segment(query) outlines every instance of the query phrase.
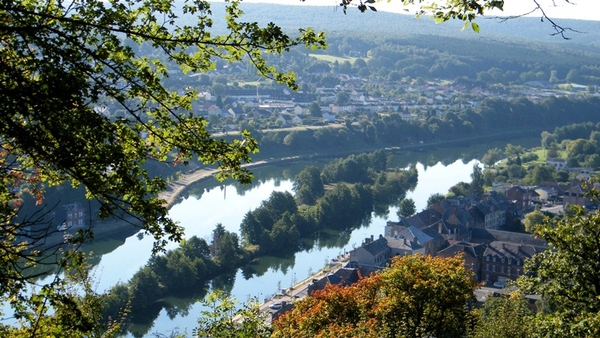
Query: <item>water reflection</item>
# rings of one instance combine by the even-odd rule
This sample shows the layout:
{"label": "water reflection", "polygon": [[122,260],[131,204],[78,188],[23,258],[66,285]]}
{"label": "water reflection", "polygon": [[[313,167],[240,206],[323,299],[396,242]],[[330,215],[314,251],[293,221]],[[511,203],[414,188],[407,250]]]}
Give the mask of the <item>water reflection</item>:
{"label": "water reflection", "polygon": [[[342,231],[328,230],[317,233],[310,239],[303,241],[302,251],[295,254],[283,254],[279,257],[269,256],[257,259],[235,273],[198,288],[203,291],[214,288],[223,289],[241,301],[251,297],[263,298],[278,291],[279,286],[286,286],[290,281],[303,279],[324,266],[325,262],[359,245],[364,238],[381,234],[388,218],[395,220],[396,208],[384,206],[361,221]],[[237,231],[244,214],[255,208],[274,191],[290,191],[293,178],[305,167],[305,162],[281,167],[266,167],[253,170],[256,176],[252,185],[229,184],[225,186],[213,180],[204,181],[189,188],[178,204],[171,209],[170,215],[186,227],[186,235],[207,238],[216,223],[221,223],[230,231]],[[429,196],[434,193],[446,193],[449,187],[461,181],[469,181],[473,165],[479,163],[472,159],[486,152],[482,148],[504,147],[504,143],[472,146],[467,149],[437,149],[431,152],[402,153],[391,158],[391,167],[405,168],[414,162],[419,173],[419,185],[412,191],[405,196],[415,199],[417,210],[423,209]],[[153,332],[167,333],[175,327],[192,328],[203,306],[197,301],[202,298],[198,295],[187,298],[165,299],[162,310],[153,324],[135,328],[131,335],[137,336]],[[102,258],[101,264],[109,280],[129,278],[147,260],[152,242],[142,245],[131,243],[129,239],[126,244]],[[122,260],[124,256],[132,261],[124,269]],[[310,163],[321,167],[328,161]],[[109,286],[115,284],[109,281],[101,284]]]}
{"label": "water reflection", "polygon": [[244,279],[247,280],[265,275],[269,270],[277,272],[282,272],[283,274],[287,274],[289,270],[295,266],[295,253],[289,253],[282,256],[265,256],[252,262],[241,268],[241,273]]}

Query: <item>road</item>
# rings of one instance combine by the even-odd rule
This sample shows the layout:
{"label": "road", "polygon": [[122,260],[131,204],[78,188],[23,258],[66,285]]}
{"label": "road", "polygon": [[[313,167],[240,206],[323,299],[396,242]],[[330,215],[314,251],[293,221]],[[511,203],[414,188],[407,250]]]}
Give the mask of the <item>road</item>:
{"label": "road", "polygon": [[[336,262],[332,262],[325,268],[317,272],[303,280],[298,282],[292,287],[286,290],[285,294],[278,294],[271,298],[266,298],[259,306],[261,312],[275,313],[278,310],[273,310],[269,307],[276,302],[281,302],[292,303],[307,296],[308,294],[308,287],[312,280],[322,278],[342,268],[345,262],[338,261]],[[244,318],[240,316],[236,316],[232,319],[237,322],[241,321]],[[268,316],[267,320],[270,324],[271,316]]]}

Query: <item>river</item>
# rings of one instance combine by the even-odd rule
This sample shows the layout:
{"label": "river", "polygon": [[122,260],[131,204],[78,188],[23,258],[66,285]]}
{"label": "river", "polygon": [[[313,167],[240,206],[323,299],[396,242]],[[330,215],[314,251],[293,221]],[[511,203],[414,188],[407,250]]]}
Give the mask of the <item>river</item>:
{"label": "river", "polygon": [[[254,264],[238,271],[232,281],[232,276],[224,281],[225,288],[231,290],[231,295],[241,301],[246,301],[251,297],[262,299],[277,292],[279,286],[286,288],[299,281],[308,277],[310,273],[320,270],[327,261],[361,244],[363,239],[372,235],[376,237],[382,234],[387,220],[397,220],[396,208],[390,208],[387,217],[373,215],[371,223],[350,233],[325,232],[321,233],[313,250],[300,252],[290,257],[264,257]],[[257,207],[274,191],[291,191],[293,182],[290,178],[306,164],[291,168],[279,168],[280,177],[261,179],[261,170],[256,171],[258,182],[250,188],[242,187],[233,183],[210,189],[200,186],[191,188],[189,194],[170,209],[170,216],[185,227],[186,236],[196,236],[208,239],[215,225],[220,222],[228,230],[237,232],[245,213]],[[153,239],[132,236],[122,245],[113,251],[102,256],[96,270],[99,291],[106,290],[120,281],[125,282],[141,267],[148,261]],[[470,181],[470,175],[477,160],[466,162],[459,160],[446,165],[439,163],[429,167],[418,162],[419,183],[415,189],[406,195],[413,198],[419,211],[425,208],[427,199],[432,193],[446,193],[451,186],[461,181]],[[136,337],[156,332],[165,333],[170,332],[174,329],[191,332],[203,306],[194,299],[168,299],[173,308],[162,311],[151,327],[139,325],[133,328]]]}
{"label": "river", "polygon": [[[308,164],[300,163],[292,165],[263,167],[253,170],[257,177],[251,185],[244,186],[232,182],[222,185],[210,180],[189,187],[169,212],[171,217],[185,227],[186,237],[196,236],[207,239],[218,222],[230,231],[238,231],[242,219],[247,212],[256,208],[275,191],[291,191],[294,176]],[[361,244],[363,239],[372,235],[376,237],[383,233],[387,220],[397,220],[396,209],[391,207],[387,215],[373,215],[370,222],[351,232],[324,231],[314,238],[316,243],[310,251],[302,251],[288,257],[263,257],[256,262],[212,283],[230,292],[232,296],[243,302],[252,297],[262,299],[276,293],[279,286],[286,288],[306,278],[323,267],[327,261]],[[415,200],[417,211],[424,210],[428,196],[435,193],[446,193],[451,186],[462,181],[468,182],[474,165],[486,150],[492,147],[504,148],[506,141],[462,147],[435,149],[420,153],[407,153],[393,157],[391,167],[404,167],[415,162],[419,174],[417,187],[406,195]],[[147,263],[152,249],[152,238],[139,235],[122,240],[103,240],[88,246],[86,250],[100,253],[91,259],[95,267],[94,277],[97,283],[96,290],[102,292],[120,282],[127,282],[139,268]],[[152,324],[132,326],[130,336],[145,337],[155,333],[168,334],[174,331],[191,333],[203,308],[196,296],[182,299],[169,298],[167,308],[162,310]],[[529,138],[512,143],[530,147],[540,143],[538,138]],[[324,160],[313,165],[322,166],[328,161]],[[168,248],[175,248],[178,244],[171,244]]]}

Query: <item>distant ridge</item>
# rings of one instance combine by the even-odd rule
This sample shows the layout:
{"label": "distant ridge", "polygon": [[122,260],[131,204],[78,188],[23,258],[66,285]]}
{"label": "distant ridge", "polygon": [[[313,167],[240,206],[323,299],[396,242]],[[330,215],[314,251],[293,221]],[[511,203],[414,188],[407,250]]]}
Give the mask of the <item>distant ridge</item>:
{"label": "distant ridge", "polygon": [[[527,40],[564,45],[575,44],[589,48],[595,48],[600,47],[600,21],[592,21],[565,19],[557,19],[557,22],[566,27],[570,27],[582,33],[566,32],[571,40],[565,40],[558,36],[550,36],[553,32],[551,25],[545,22],[541,22],[539,18],[518,18],[502,22],[498,19],[483,17],[478,18],[477,22],[481,28],[481,33],[476,33],[470,30],[461,31],[462,23],[457,21],[440,24],[435,24],[433,19],[428,18],[416,19],[414,16],[387,12],[374,12],[360,13],[356,9],[349,10],[347,15],[334,6],[306,6],[248,3],[242,2],[240,6],[245,13],[245,21],[254,21],[264,24],[273,22],[285,29],[297,29],[303,27],[309,27],[332,34],[344,34],[350,37],[354,34],[363,34],[368,33],[382,35],[431,35],[446,36],[467,39],[513,39],[523,42]],[[215,2],[211,4],[216,19],[214,25],[218,25],[218,18],[224,17],[224,3]]]}

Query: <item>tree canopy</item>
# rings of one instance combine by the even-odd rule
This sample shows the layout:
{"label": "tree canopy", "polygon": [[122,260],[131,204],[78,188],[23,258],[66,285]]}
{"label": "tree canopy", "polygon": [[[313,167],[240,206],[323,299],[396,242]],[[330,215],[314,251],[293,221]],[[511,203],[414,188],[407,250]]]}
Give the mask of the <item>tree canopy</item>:
{"label": "tree canopy", "polygon": [[[87,208],[86,230],[100,218],[118,217],[145,230],[155,238],[155,251],[161,250],[168,240],[182,240],[182,230],[167,214],[165,203],[156,195],[167,187],[166,179],[152,172],[150,168],[187,163],[192,160],[215,166],[219,169],[218,179],[232,178],[242,182],[249,182],[253,175],[241,165],[251,161],[250,154],[257,152],[257,142],[245,131],[240,138],[228,142],[210,135],[206,128],[208,122],[192,113],[192,102],[199,94],[192,88],[169,88],[163,84],[172,74],[208,71],[216,67],[217,62],[247,60],[261,75],[296,88],[294,73],[281,73],[266,61],[265,54],[279,54],[296,45],[305,45],[308,49],[325,47],[324,34],[301,28],[295,36],[288,35],[273,23],[263,27],[254,22],[245,22],[237,0],[226,3],[225,33],[216,34],[209,1],[134,0],[116,1],[31,1],[3,1],[0,5],[0,80],[3,89],[0,94],[0,195],[1,253],[0,278],[2,285],[0,299],[18,299],[29,277],[23,273],[19,260],[26,259],[31,266],[40,254],[40,242],[57,230],[51,215],[55,208],[70,201],[46,202],[44,191],[67,182],[74,187],[84,187],[86,197],[94,202]],[[108,103],[121,109],[119,117],[108,114],[103,107]],[[30,230],[41,223],[46,231],[36,232]],[[90,232],[79,232],[79,239],[91,237]]]}
{"label": "tree canopy", "polygon": [[336,337],[457,337],[465,335],[470,317],[469,303],[473,300],[473,293],[476,283],[471,279],[470,272],[464,269],[462,256],[445,258],[417,255],[395,256],[389,267],[373,276],[367,277],[350,286],[331,285],[296,303],[293,309],[279,318],[274,324],[273,337],[330,337],[334,332]]}
{"label": "tree canopy", "polygon": [[[536,332],[541,336],[595,337],[600,333],[600,263],[597,258],[600,248],[600,212],[596,211],[590,214],[582,207],[573,205],[569,215],[561,219],[544,219],[543,223],[533,228],[533,233],[548,242],[550,249],[537,254],[525,263],[526,274],[518,280],[517,284],[525,292],[539,294],[548,306],[547,311],[538,313],[536,317]],[[597,201],[598,190],[593,189],[588,197]]]}
{"label": "tree canopy", "polygon": [[[464,22],[464,29],[470,27],[474,32],[479,32],[479,25],[474,22],[476,18],[484,15],[494,10],[504,10],[505,0],[446,0],[438,2],[423,0],[402,0],[402,5],[413,8],[417,17],[429,16],[435,19],[436,23],[446,22],[452,20],[459,20]],[[552,5],[548,5],[536,0],[531,0],[532,9],[528,12],[506,17],[508,19],[526,15],[538,12],[543,22],[549,23],[554,31],[553,35],[557,35],[568,40],[566,33],[575,31],[573,28],[563,26],[548,16],[545,10],[545,6],[556,6],[558,1],[552,1]],[[349,6],[356,6],[360,12],[377,11],[375,4],[383,0],[342,0],[339,5],[345,14]],[[573,4],[572,0],[561,0],[569,4]]]}

